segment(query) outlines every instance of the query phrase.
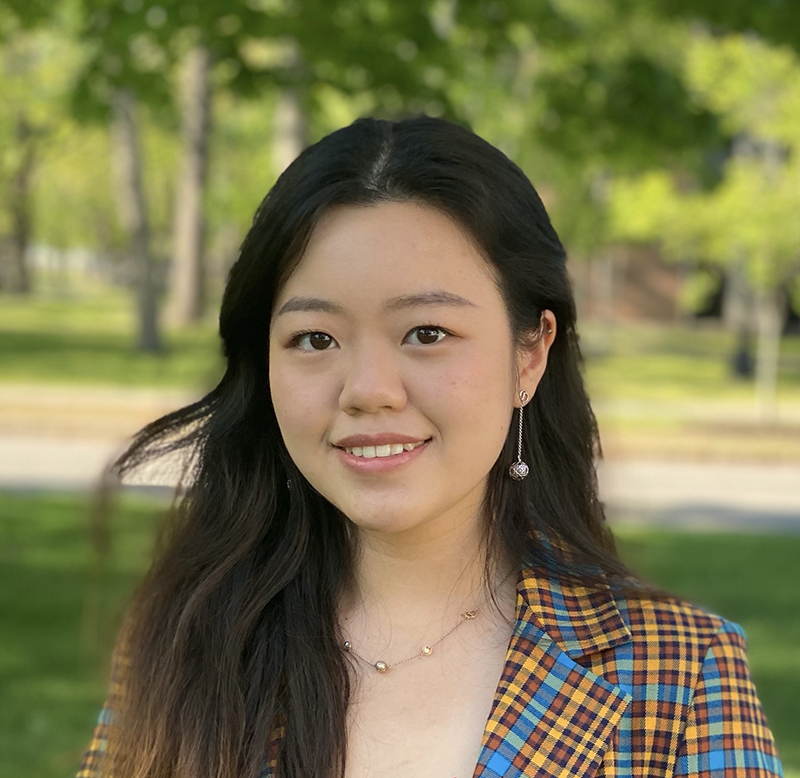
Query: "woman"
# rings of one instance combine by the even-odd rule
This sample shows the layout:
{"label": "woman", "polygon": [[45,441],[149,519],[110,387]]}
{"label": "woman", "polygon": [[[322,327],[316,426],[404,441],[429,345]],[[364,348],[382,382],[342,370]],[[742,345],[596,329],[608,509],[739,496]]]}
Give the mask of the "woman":
{"label": "woman", "polygon": [[618,560],[597,494],[593,456],[600,453],[595,421],[582,385],[574,306],[565,269],[565,254],[533,186],[503,154],[464,128],[424,116],[395,123],[366,119],[333,133],[306,151],[284,172],[261,206],[229,277],[219,321],[228,368],[219,386],[201,401],[147,426],[118,465],[122,473],[166,451],[192,451],[194,475],[152,569],[138,590],[119,640],[112,691],[79,775],[125,778],[240,778],[262,774],[282,778],[586,776],[777,776],[782,771],[747,668],[743,633],[738,625],[643,585]]}

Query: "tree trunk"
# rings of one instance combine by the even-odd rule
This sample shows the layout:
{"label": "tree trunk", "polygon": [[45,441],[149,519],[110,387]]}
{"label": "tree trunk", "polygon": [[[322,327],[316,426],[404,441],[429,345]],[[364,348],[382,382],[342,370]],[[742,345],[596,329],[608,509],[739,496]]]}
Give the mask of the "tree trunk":
{"label": "tree trunk", "polygon": [[602,354],[612,351],[615,320],[615,299],[616,295],[615,270],[615,258],[612,250],[607,247],[592,256],[590,260],[589,271],[590,297],[595,320],[599,326],[599,336],[597,340],[598,349]]}
{"label": "tree trunk", "polygon": [[758,336],[756,362],[756,391],[759,419],[764,422],[774,420],[777,415],[777,382],[781,333],[783,324],[784,302],[782,290],[774,287],[756,292],[756,315]]}
{"label": "tree trunk", "polygon": [[755,329],[752,312],[755,308],[754,294],[748,280],[743,256],[739,256],[726,270],[722,306],[722,317],[725,328],[736,335],[736,342],[730,362],[734,375],[742,378],[752,376],[752,357],[750,345],[752,336]]}
{"label": "tree trunk", "polygon": [[117,177],[116,188],[121,221],[129,239],[130,259],[134,273],[138,305],[139,347],[142,351],[156,352],[162,350],[158,324],[156,292],[153,263],[149,250],[149,235],[142,180],[142,162],[135,113],[135,99],[129,91],[118,89],[113,98],[114,123],[113,127],[115,164]]}
{"label": "tree trunk", "polygon": [[206,47],[198,46],[190,51],[185,62],[182,86],[182,103],[181,160],[176,196],[174,220],[170,318],[177,323],[184,324],[201,319],[205,305],[205,284],[203,199],[206,177],[211,117],[210,106],[211,91],[210,84],[211,55]]}
{"label": "tree trunk", "polygon": [[10,203],[12,230],[10,271],[7,280],[7,290],[12,293],[25,295],[31,292],[30,274],[27,262],[31,231],[30,187],[34,164],[34,140],[31,128],[24,116],[20,116],[17,125],[16,139],[19,152],[19,162],[11,180]]}
{"label": "tree trunk", "polygon": [[577,316],[577,321],[582,324],[589,317],[587,300],[589,299],[589,282],[588,278],[589,272],[589,264],[588,260],[576,251],[572,251],[567,261],[567,269],[571,284],[574,298]]}
{"label": "tree trunk", "polygon": [[[590,254],[589,275],[589,297],[595,321],[599,324],[599,336],[597,340],[597,348],[600,353],[609,353],[613,347],[613,330],[615,322],[615,298],[616,294],[614,250],[601,240],[594,247]],[[604,170],[593,174],[590,185],[590,196],[595,208],[600,212],[605,212],[608,206],[610,177]]]}
{"label": "tree trunk", "polygon": [[722,317],[725,328],[731,332],[737,333],[751,329],[752,319],[751,313],[754,305],[753,294],[747,276],[744,256],[739,256],[725,269],[725,280],[722,304]]}
{"label": "tree trunk", "polygon": [[278,174],[282,173],[309,143],[308,124],[297,88],[281,90],[275,114],[274,164]]}

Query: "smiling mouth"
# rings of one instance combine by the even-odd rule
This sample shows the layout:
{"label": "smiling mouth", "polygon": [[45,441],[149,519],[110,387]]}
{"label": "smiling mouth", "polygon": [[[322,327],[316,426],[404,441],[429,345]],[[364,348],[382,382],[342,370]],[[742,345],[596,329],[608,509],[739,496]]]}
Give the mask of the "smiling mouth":
{"label": "smiling mouth", "polygon": [[384,458],[401,454],[407,451],[411,451],[423,445],[430,439],[426,439],[412,443],[397,443],[372,446],[338,447],[344,451],[355,456],[366,459],[379,458]]}

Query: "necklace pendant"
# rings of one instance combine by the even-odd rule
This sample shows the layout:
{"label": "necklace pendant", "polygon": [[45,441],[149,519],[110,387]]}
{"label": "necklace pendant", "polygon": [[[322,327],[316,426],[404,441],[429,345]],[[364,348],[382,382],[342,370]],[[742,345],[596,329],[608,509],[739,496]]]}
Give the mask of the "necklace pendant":
{"label": "necklace pendant", "polygon": [[389,669],[386,663],[382,661],[377,661],[374,666],[378,673],[385,673]]}
{"label": "necklace pendant", "polygon": [[464,619],[469,620],[476,618],[477,614],[477,610],[470,610],[464,614]]}
{"label": "necklace pendant", "polygon": [[431,646],[429,645],[424,645],[421,651],[421,654],[425,656],[429,656],[432,654],[433,650]]}

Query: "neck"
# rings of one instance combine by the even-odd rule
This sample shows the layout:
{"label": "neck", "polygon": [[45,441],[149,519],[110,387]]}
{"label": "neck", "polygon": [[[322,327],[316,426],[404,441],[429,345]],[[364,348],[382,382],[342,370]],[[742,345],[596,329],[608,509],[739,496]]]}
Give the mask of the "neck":
{"label": "neck", "polygon": [[[366,651],[377,651],[389,646],[400,654],[408,647],[435,639],[457,623],[465,611],[477,609],[483,622],[494,608],[485,580],[486,552],[482,546],[478,520],[449,526],[446,531],[383,533],[366,530],[359,530],[359,549],[353,586],[342,596],[340,618],[346,636]],[[516,570],[509,561],[498,562],[492,588],[496,589],[504,618],[513,618],[516,584]]]}

